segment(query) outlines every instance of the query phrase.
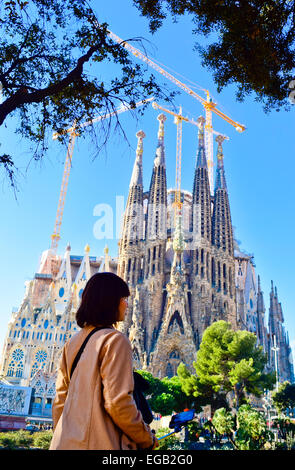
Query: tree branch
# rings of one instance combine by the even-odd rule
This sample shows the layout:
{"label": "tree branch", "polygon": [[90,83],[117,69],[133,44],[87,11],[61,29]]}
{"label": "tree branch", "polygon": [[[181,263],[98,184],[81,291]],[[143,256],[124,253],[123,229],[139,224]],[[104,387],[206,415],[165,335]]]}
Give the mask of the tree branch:
{"label": "tree branch", "polygon": [[101,46],[101,42],[98,45],[90,47],[86,54],[85,54],[78,59],[76,67],[64,78],[58,82],[54,83],[43,89],[40,89],[31,93],[28,93],[28,88],[24,85],[15,93],[4,101],[0,106],[0,125],[2,125],[7,116],[16,109],[21,106],[28,103],[40,103],[44,98],[60,92],[81,77],[84,64],[89,61],[93,54],[99,50]]}

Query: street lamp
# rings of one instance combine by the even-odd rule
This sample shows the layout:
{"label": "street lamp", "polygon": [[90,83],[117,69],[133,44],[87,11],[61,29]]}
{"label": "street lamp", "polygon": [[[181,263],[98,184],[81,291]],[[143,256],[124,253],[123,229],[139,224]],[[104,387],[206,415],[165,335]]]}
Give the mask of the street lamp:
{"label": "street lamp", "polygon": [[278,352],[280,348],[276,346],[276,337],[277,336],[273,335],[273,342],[274,344],[272,348],[271,348],[274,352],[275,363],[276,379],[276,391],[278,392],[279,381],[278,380],[278,363],[277,352]]}

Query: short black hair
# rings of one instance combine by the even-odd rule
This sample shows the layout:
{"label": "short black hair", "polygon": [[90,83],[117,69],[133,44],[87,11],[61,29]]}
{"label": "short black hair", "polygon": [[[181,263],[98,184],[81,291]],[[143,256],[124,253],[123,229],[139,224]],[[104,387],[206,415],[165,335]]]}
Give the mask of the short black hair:
{"label": "short black hair", "polygon": [[102,325],[112,325],[118,321],[120,299],[124,297],[128,297],[130,293],[128,286],[124,280],[115,274],[110,272],[95,273],[88,281],[83,291],[81,303],[76,313],[76,319],[78,326],[82,328],[86,325],[91,325],[95,326]]}

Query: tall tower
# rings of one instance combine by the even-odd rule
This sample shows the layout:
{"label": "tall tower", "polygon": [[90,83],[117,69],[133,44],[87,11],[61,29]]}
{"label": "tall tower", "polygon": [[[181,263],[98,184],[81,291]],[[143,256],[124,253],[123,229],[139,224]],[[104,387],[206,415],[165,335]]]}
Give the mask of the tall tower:
{"label": "tall tower", "polygon": [[191,302],[192,320],[195,332],[195,339],[198,344],[200,342],[203,332],[211,322],[211,301],[208,305],[208,299],[210,295],[211,284],[210,280],[211,260],[211,200],[207,161],[205,152],[204,131],[205,118],[199,116],[198,123],[199,127],[198,136],[198,148],[193,187],[192,202],[191,229],[192,234],[191,249],[191,271],[190,275],[191,285]]}
{"label": "tall tower", "polygon": [[294,379],[294,373],[293,369],[291,348],[290,348],[288,335],[286,333],[284,325],[283,326],[284,320],[283,313],[281,304],[278,299],[277,288],[273,286],[273,281],[271,281],[270,303],[269,312],[269,329],[270,339],[269,350],[270,364],[273,369],[275,369],[277,358],[278,375],[278,379],[281,383],[286,380]]}
{"label": "tall tower", "polygon": [[143,224],[144,220],[143,209],[143,172],[142,168],[143,140],[146,134],[142,131],[138,131],[136,135],[138,140],[134,165],[129,187],[129,192],[124,217],[122,233],[119,249],[119,255],[117,272],[128,284],[130,288],[131,294],[130,304],[126,316],[126,320],[124,323],[124,331],[127,331],[131,324],[132,318],[132,304],[135,293],[135,287],[139,280],[143,278]]}
{"label": "tall tower", "polygon": [[167,117],[163,114],[159,114],[157,118],[159,122],[158,141],[150,185],[147,212],[146,239],[149,243],[155,241],[156,245],[159,245],[159,241],[166,240],[167,234],[167,191],[166,168],[165,154],[164,135],[164,123]]}
{"label": "tall tower", "polygon": [[143,232],[143,184],[142,165],[143,143],[143,139],[145,135],[144,131],[139,131],[136,135],[138,139],[135,161],[129,187],[129,191],[127,203],[124,215],[124,219],[119,251],[118,274],[124,278],[130,285],[136,285],[141,274],[141,258],[140,256],[142,248]]}
{"label": "tall tower", "polygon": [[261,286],[260,277],[258,274],[258,281],[257,302],[257,335],[259,344],[263,347],[264,352],[268,351],[267,350],[267,334],[265,324],[265,309],[263,293],[261,289]]}
{"label": "tall tower", "polygon": [[159,122],[158,135],[158,141],[154,161],[148,199],[146,219],[145,242],[145,259],[144,274],[146,295],[144,304],[145,314],[146,344],[147,351],[150,351],[155,340],[163,310],[163,288],[165,284],[165,259],[167,236],[167,187],[164,136],[164,123],[167,117],[163,114],[159,114],[157,118]]}
{"label": "tall tower", "polygon": [[224,159],[222,145],[224,138],[221,136],[217,136],[216,140],[218,144],[217,157],[217,170],[215,184],[213,209],[212,224],[212,239],[211,282],[215,289],[219,313],[219,319],[229,320],[235,329],[237,327],[236,316],[235,293],[235,284],[234,286],[235,272],[233,234],[229,202],[224,167]]}

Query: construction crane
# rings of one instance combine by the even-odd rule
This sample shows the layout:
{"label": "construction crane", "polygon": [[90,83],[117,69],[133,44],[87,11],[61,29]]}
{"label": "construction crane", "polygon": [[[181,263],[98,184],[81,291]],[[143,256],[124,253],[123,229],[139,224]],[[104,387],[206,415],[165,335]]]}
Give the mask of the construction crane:
{"label": "construction crane", "polygon": [[[159,109],[174,116],[174,121],[177,126],[176,156],[176,169],[175,192],[175,199],[174,203],[176,212],[180,213],[182,207],[181,198],[181,171],[182,149],[182,120],[198,127],[198,122],[191,119],[182,115],[182,110],[181,106],[178,114],[168,109],[163,107],[157,103],[153,101],[152,105],[154,109]],[[212,129],[212,133],[223,137],[223,139],[229,140],[228,136],[222,134]]]}
{"label": "construction crane", "polygon": [[205,110],[205,118],[206,122],[205,127],[205,140],[206,152],[208,163],[209,177],[211,192],[213,192],[213,141],[212,112],[213,112],[220,117],[233,126],[234,126],[237,131],[242,132],[247,128],[243,125],[235,121],[217,108],[217,104],[211,100],[209,90],[204,90],[206,93],[206,99],[199,95],[185,84],[161,67],[152,60],[145,54],[109,30],[108,31],[108,36],[122,46],[136,57],[146,63],[191,96],[201,102]]}
{"label": "construction crane", "polygon": [[[53,134],[53,139],[56,140],[61,135],[69,134],[69,141],[63,174],[61,187],[58,204],[53,234],[51,236],[51,251],[56,254],[60,237],[60,231],[62,222],[64,207],[72,161],[73,152],[76,138],[79,135],[76,129],[76,123],[74,122],[72,127]],[[94,123],[108,118],[116,114],[119,114],[134,108],[126,104],[123,104],[114,111],[104,116],[99,116],[92,119],[81,124],[79,127],[85,127]],[[151,101],[155,98],[153,97],[139,101],[134,106],[137,107],[142,105],[149,101]]]}

